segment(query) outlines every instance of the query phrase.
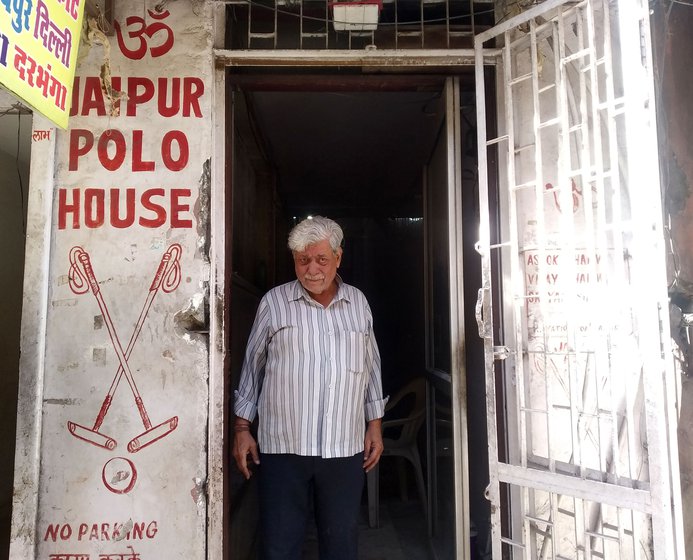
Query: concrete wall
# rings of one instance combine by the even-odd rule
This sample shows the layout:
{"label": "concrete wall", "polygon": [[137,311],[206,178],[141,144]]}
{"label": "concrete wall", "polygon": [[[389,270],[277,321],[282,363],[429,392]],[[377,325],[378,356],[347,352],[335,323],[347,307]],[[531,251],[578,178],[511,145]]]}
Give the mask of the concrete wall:
{"label": "concrete wall", "polygon": [[[3,257],[0,273],[0,316],[2,320],[0,327],[0,557],[7,558],[9,547],[13,473],[14,469],[15,428],[17,406],[17,391],[19,360],[20,323],[22,303],[22,290],[24,255],[24,239],[23,220],[25,216],[26,200],[29,183],[29,170],[24,151],[20,152],[20,162],[17,161],[16,146],[17,132],[22,138],[30,136],[31,126],[31,115],[25,115],[20,118],[15,114],[0,117],[0,127],[5,135],[0,146],[0,174],[3,178],[0,188],[0,253]],[[24,200],[22,204],[22,189]]]}
{"label": "concrete wall", "polygon": [[63,555],[82,557],[137,555],[143,558],[203,559],[207,550],[207,451],[209,396],[208,304],[213,72],[211,48],[212,20],[209,5],[183,1],[164,5],[120,2],[115,6],[113,35],[106,35],[90,21],[89,34],[81,43],[69,130],[58,130],[44,119],[35,118],[28,217],[17,449],[11,552],[12,560]]}

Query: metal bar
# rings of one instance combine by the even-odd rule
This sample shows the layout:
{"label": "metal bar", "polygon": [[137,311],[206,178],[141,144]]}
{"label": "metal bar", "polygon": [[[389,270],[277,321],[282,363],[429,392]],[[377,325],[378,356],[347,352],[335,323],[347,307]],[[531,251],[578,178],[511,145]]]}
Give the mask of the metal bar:
{"label": "metal bar", "polygon": [[[625,290],[628,284],[623,266],[620,265],[620,260],[625,255],[622,238],[619,233],[622,229],[620,186],[621,178],[618,148],[618,136],[615,117],[622,113],[623,109],[617,112],[617,107],[624,102],[615,98],[610,12],[609,1],[603,0],[601,5],[602,10],[604,41],[604,65],[606,93],[606,104],[605,102],[609,161],[609,173],[611,192],[611,210],[613,215],[610,229],[618,233],[612,236],[615,270],[610,275],[610,282],[615,285],[617,290]],[[638,450],[635,438],[635,421],[633,413],[635,406],[634,394],[637,390],[636,379],[625,379],[625,425],[628,454],[629,477],[634,478],[637,474]],[[630,519],[633,530],[633,542],[640,542],[640,528],[635,519],[634,513],[630,512]],[[635,546],[633,552],[635,560],[641,559],[642,555],[640,547]]]}
{"label": "metal bar", "polygon": [[[572,189],[568,182],[571,166],[568,95],[570,85],[565,66],[563,62],[566,56],[565,34],[563,13],[559,10],[553,29],[554,59],[554,68],[556,84],[556,101],[557,117],[561,120],[557,136],[558,150],[557,180],[562,211],[559,220],[559,229],[561,246],[570,250],[574,242],[574,237],[571,208],[573,208]],[[569,354],[566,360],[569,396],[571,427],[571,460],[579,466],[581,475],[585,475],[584,470],[580,432],[579,399],[581,392],[578,388],[577,366]],[[586,546],[583,541],[584,527],[584,514],[581,500],[574,499],[575,520],[574,527],[575,544],[577,548]],[[569,320],[566,324],[566,342],[568,351],[574,351],[576,342],[575,324]],[[564,278],[574,278],[574,258],[563,259],[558,271]],[[572,283],[569,288],[564,282],[561,292],[564,302],[575,302]],[[571,309],[566,309],[567,314],[571,314]]]}
{"label": "metal bar", "polygon": [[[485,42],[495,37],[505,33],[525,23],[531,19],[541,16],[545,17],[548,11],[565,4],[566,0],[546,0],[546,1],[527,10],[515,16],[504,21],[504,22],[476,35],[475,40],[475,45],[482,47]],[[578,5],[584,4],[584,2],[580,2]]]}
{"label": "metal bar", "polygon": [[[543,146],[541,132],[541,108],[539,96],[539,56],[537,44],[537,36],[536,23],[533,18],[530,22],[530,49],[532,108],[532,124],[535,148],[534,157],[534,184],[535,190],[534,197],[537,247],[538,245],[537,288],[539,295],[538,305],[542,318],[546,318],[548,314],[548,296],[547,275],[543,273],[543,267],[546,262],[546,249],[547,245],[544,200]],[[553,452],[551,424],[551,410],[553,406],[552,396],[549,387],[549,370],[547,351],[549,349],[546,326],[544,325],[541,332],[545,378],[543,382],[544,395],[547,411],[545,426],[547,445],[547,456],[550,471],[555,473],[555,461]],[[554,520],[558,518],[559,497],[549,494],[550,519]],[[556,533],[558,528],[552,525],[550,529],[551,559],[556,560]],[[548,540],[546,535],[542,542],[540,558],[545,558]]]}
{"label": "metal bar", "polygon": [[498,476],[500,482],[521,486],[558,494],[570,495],[581,500],[587,500],[604,503],[645,513],[651,513],[652,505],[649,491],[625,487],[618,485],[568,476],[561,474],[531,469],[526,469],[519,466],[498,463]]}
{"label": "metal bar", "polygon": [[652,79],[646,63],[649,53],[643,50],[643,34],[647,28],[648,4],[631,0],[626,8],[626,2],[618,2],[619,33],[624,96],[626,101],[625,126],[625,143],[629,184],[639,181],[652,187],[630,197],[633,219],[643,225],[633,228],[633,246],[637,253],[633,261],[633,282],[636,297],[642,295],[634,308],[640,342],[645,393],[645,414],[652,499],[654,504],[652,523],[653,542],[658,557],[674,559],[682,556],[683,551],[678,549],[672,518],[672,485],[679,483],[672,480],[669,465],[671,461],[667,421],[666,389],[667,385],[666,369],[661,353],[663,339],[659,308],[667,309],[665,266],[659,238],[661,231],[660,197],[657,154],[657,146]]}
{"label": "metal bar", "polygon": [[[518,204],[516,187],[517,183],[517,173],[514,156],[516,143],[515,132],[515,114],[514,110],[515,100],[512,84],[514,63],[513,52],[510,47],[510,33],[506,32],[504,38],[503,57],[504,95],[506,131],[508,139],[505,162],[506,170],[508,209],[507,217],[508,225],[510,284],[513,297],[509,310],[511,314],[510,320],[514,330],[513,337],[514,353],[518,358],[515,364],[515,377],[517,385],[516,396],[514,404],[518,430],[515,437],[519,440],[520,464],[526,467],[528,443],[532,428],[532,418],[522,411],[527,407],[526,402],[528,389],[525,385],[525,371],[523,355],[523,317],[522,300],[517,297],[517,279],[523,278],[518,232]],[[519,497],[519,514],[522,521],[522,542],[527,543],[531,542],[531,527],[527,517],[528,513],[533,510],[533,500],[528,488],[522,488]],[[530,560],[532,553],[531,547],[526,547],[524,551],[524,560]]]}
{"label": "metal bar", "polygon": [[508,136],[507,135],[503,135],[490,140],[486,140],[486,145],[489,146],[499,143],[503,141],[507,141],[508,140]]}
{"label": "metal bar", "polygon": [[[481,258],[481,267],[482,313],[487,320],[492,320],[491,293],[492,282],[491,267],[489,183],[488,176],[487,133],[485,79],[484,72],[484,45],[475,41],[475,73],[477,125],[478,167],[478,186],[480,211],[478,248]],[[501,558],[501,541],[500,492],[498,474],[498,442],[495,376],[493,352],[493,338],[492,329],[488,337],[484,338],[484,355],[487,415],[487,431],[489,466],[489,484],[486,490],[486,497],[491,502],[490,521],[492,558]]]}

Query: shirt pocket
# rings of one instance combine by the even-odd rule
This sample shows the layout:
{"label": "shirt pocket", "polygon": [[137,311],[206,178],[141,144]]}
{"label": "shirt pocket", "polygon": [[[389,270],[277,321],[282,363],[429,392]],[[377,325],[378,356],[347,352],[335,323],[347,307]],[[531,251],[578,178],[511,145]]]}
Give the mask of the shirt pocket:
{"label": "shirt pocket", "polygon": [[347,371],[355,373],[361,373],[365,370],[366,337],[364,333],[352,331],[347,331],[341,339],[341,351]]}

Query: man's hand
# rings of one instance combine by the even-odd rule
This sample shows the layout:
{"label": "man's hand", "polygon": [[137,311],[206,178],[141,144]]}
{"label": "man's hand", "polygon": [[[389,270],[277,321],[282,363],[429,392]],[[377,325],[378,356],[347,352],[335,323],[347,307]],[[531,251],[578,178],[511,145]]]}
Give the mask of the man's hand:
{"label": "man's hand", "polygon": [[364,460],[363,467],[366,472],[369,472],[378,462],[383,452],[384,448],[382,437],[382,419],[375,419],[368,422],[365,438],[364,447]]}
{"label": "man's hand", "polygon": [[250,455],[254,464],[258,465],[260,464],[257,444],[250,432],[250,425],[243,423],[237,423],[234,427],[235,434],[233,452],[234,457],[238,468],[245,478],[249,479],[252,475],[247,462],[248,455]]}

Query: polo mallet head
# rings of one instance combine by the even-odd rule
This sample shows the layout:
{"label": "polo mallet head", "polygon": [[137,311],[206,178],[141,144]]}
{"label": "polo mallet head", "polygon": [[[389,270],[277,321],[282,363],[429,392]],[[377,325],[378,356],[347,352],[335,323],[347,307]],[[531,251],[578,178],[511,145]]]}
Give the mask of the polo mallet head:
{"label": "polo mallet head", "polygon": [[68,421],[67,423],[68,431],[77,438],[107,450],[114,450],[117,444],[115,440],[93,429]]}
{"label": "polo mallet head", "polygon": [[148,446],[165,437],[175,430],[178,424],[178,417],[174,416],[158,425],[146,430],[141,434],[132,439],[128,444],[127,448],[130,453],[134,453]]}

